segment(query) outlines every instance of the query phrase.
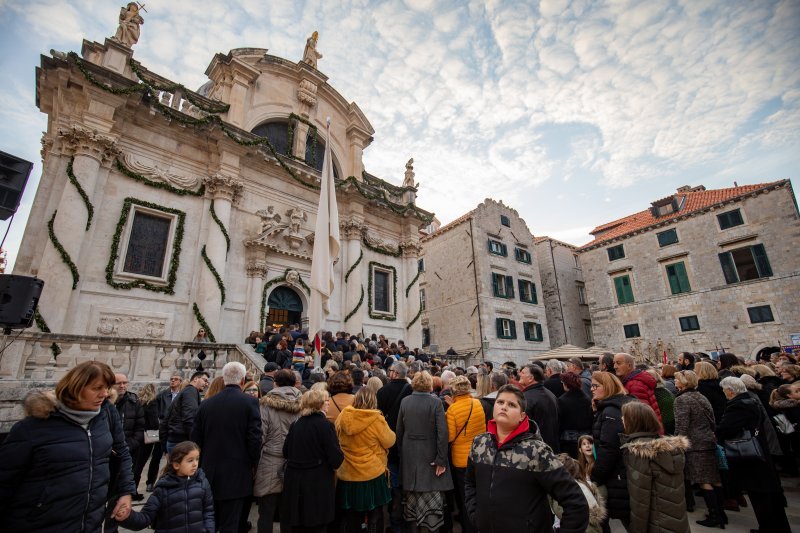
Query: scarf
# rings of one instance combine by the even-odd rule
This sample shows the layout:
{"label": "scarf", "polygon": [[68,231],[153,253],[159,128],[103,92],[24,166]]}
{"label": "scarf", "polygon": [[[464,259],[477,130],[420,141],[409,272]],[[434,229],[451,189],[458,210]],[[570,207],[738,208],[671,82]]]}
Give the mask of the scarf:
{"label": "scarf", "polygon": [[57,404],[58,411],[66,418],[76,423],[86,430],[91,420],[99,414],[102,408],[92,411],[82,411],[69,408],[59,401]]}

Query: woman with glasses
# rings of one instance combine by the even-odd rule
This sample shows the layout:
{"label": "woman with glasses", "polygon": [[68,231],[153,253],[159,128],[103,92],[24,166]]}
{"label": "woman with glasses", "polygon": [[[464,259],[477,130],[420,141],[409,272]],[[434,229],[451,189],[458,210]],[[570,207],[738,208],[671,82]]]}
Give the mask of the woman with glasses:
{"label": "woman with glasses", "polygon": [[204,328],[200,328],[192,342],[207,343],[211,341],[207,338],[205,329]]}
{"label": "woman with glasses", "polygon": [[261,397],[261,394],[259,386],[255,381],[250,381],[244,385],[243,389],[242,389],[244,393],[258,399]]}

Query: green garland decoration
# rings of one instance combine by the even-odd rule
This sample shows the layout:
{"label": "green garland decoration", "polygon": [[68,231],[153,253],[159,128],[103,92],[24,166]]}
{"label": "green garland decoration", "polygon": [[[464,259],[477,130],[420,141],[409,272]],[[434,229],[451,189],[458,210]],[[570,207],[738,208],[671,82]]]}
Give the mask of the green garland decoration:
{"label": "green garland decoration", "polygon": [[[34,314],[34,319],[36,323],[38,328],[44,333],[51,333],[51,331],[42,315],[40,313],[38,307]],[[50,348],[54,358],[61,354],[62,350],[58,344],[54,342],[51,344]]]}
{"label": "green garland decoration", "polygon": [[88,231],[92,222],[94,210],[93,206],[86,192],[81,185],[74,174],[73,168],[74,156],[68,162],[66,170],[69,181],[75,186],[84,203],[88,213],[86,226],[85,230]]}
{"label": "green garland decoration", "polygon": [[366,236],[362,236],[362,242],[366,248],[372,251],[380,254],[389,256],[394,257],[400,257],[402,254],[402,250],[399,249],[395,250],[390,249],[372,245],[367,241]]}
{"label": "green garland decoration", "polygon": [[205,193],[205,185],[201,185],[199,189],[195,191],[175,187],[167,183],[150,179],[131,170],[124,165],[121,160],[117,158],[116,161],[116,168],[126,176],[151,187],[161,189],[182,196],[203,196]]}
{"label": "green garland decoration", "polygon": [[[286,281],[286,276],[291,269],[292,268],[287,268],[282,276],[279,276],[267,281],[262,290],[262,296],[260,318],[260,324],[263,325],[266,319],[266,315],[265,311],[267,302],[267,291],[272,285]],[[310,297],[310,288],[300,277],[298,281]]]}
{"label": "green garland decoration", "polygon": [[[124,199],[121,213],[112,242],[109,260],[106,267],[106,283],[117,290],[128,290],[136,287],[155,292],[165,293],[170,295],[174,294],[174,287],[176,282],[182,241],[184,233],[184,226],[186,214],[182,211],[169,208],[134,198],[130,197]],[[133,280],[129,282],[115,282],[114,277],[114,268],[119,255],[119,248],[121,236],[127,221],[132,205],[136,205],[177,215],[177,224],[173,241],[173,251],[167,279],[167,286],[156,285],[144,280]]]}
{"label": "green garland decoration", "polygon": [[114,87],[109,84],[103,83],[96,79],[88,70],[85,65],[83,60],[79,57],[77,53],[71,51],[67,55],[69,60],[73,62],[83,74],[88,81],[94,85],[112,94],[119,95],[128,95],[145,90],[147,86],[138,83],[129,87],[119,88]]}
{"label": "green garland decoration", "polygon": [[406,329],[408,329],[412,327],[420,317],[422,312],[422,308],[420,305],[420,308],[415,316],[411,321],[406,327]]}
{"label": "green garland decoration", "polygon": [[80,277],[77,267],[71,259],[68,253],[61,244],[57,238],[54,231],[54,223],[57,213],[56,209],[48,223],[48,231],[50,240],[60,255],[62,260],[70,270],[73,279],[72,290],[75,290]]}
{"label": "green garland decoration", "polygon": [[[381,195],[371,194],[365,190],[354,176],[350,176],[338,183],[336,188],[342,188],[350,184],[366,199],[380,202],[395,213],[404,216],[410,212],[414,214],[426,223],[430,223],[434,218],[432,214],[425,214],[413,203],[409,203],[404,206],[400,206],[389,199],[385,189],[381,190]],[[366,172],[362,172],[362,176],[366,178]]]}
{"label": "green garland decoration", "polygon": [[364,289],[363,284],[359,287],[361,288],[361,293],[360,298],[354,309],[347,314],[344,320],[345,323],[358,311],[362,304],[364,299],[365,293]]}
{"label": "green garland decoration", "polygon": [[[372,261],[369,264],[369,278],[368,292],[370,295],[368,302],[368,313],[370,318],[389,321],[397,321],[397,272],[395,267]],[[393,275],[393,306],[394,310],[392,314],[376,313],[373,309],[372,303],[373,285],[373,267],[377,267],[376,266],[387,270],[391,270]]]}
{"label": "green garland decoration", "polygon": [[223,280],[211,261],[206,252],[206,244],[201,249],[201,256],[207,266],[215,279],[220,291],[221,295],[221,306],[225,301],[226,293]]}
{"label": "green garland decoration", "polygon": [[205,330],[207,338],[213,343],[217,342],[216,341],[215,337],[210,327],[209,327],[196,302],[193,302],[193,311],[196,319],[201,326]]}
{"label": "green garland decoration", "polygon": [[411,289],[418,279],[420,277],[421,271],[418,270],[416,275],[415,276],[411,281],[405,290],[406,298],[408,298]]}
{"label": "green garland decoration", "polygon": [[216,214],[214,206],[214,201],[212,198],[210,205],[210,212],[212,218],[218,226],[222,233],[225,239],[226,243],[226,255],[230,248],[231,239],[222,222]]}
{"label": "green garland decoration", "polygon": [[345,283],[347,283],[350,275],[354,270],[360,263],[362,260],[364,255],[363,250],[364,249],[360,249],[360,254],[358,258],[355,262],[348,270],[346,273],[345,278]]}
{"label": "green garland decoration", "polygon": [[183,85],[178,83],[174,83],[170,85],[162,86],[156,84],[148,81],[143,74],[134,60],[131,57],[129,64],[134,73],[145,86],[152,90],[157,90],[171,92],[178,90],[182,90],[182,95],[193,105],[204,112],[214,114],[226,113],[230,108],[230,104],[223,104],[218,107],[208,108],[193,97],[193,91],[189,90]]}

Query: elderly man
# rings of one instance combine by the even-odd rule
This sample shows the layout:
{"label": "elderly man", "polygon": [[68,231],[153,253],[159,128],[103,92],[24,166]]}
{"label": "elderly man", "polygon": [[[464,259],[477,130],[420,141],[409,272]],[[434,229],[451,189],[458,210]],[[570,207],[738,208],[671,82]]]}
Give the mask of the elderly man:
{"label": "elderly man", "polygon": [[629,394],[633,395],[639,400],[648,405],[653,409],[661,422],[661,414],[655,394],[656,381],[649,373],[635,368],[635,360],[630,354],[624,353],[618,353],[614,355],[614,369],[617,376],[622,382]]}
{"label": "elderly man", "polygon": [[545,377],[544,386],[558,398],[565,392],[560,378],[563,370],[563,363],[555,359],[552,359],[547,362],[545,369]]}
{"label": "elderly man", "polygon": [[257,399],[243,393],[241,387],[245,384],[246,370],[243,364],[229,361],[221,370],[225,387],[222,391],[200,404],[192,431],[192,440],[198,444],[201,450],[201,465],[211,486],[214,497],[215,518],[218,529],[221,533],[238,533],[243,513],[249,513],[249,503],[253,493],[253,475],[259,459],[262,439],[261,417]]}
{"label": "elderly man", "polygon": [[560,439],[559,430],[558,405],[556,397],[543,385],[544,379],[544,373],[539,366],[532,364],[521,367],[519,382],[522,387],[526,405],[526,412],[529,418],[535,422],[545,443],[549,445],[555,454],[559,453]]}
{"label": "elderly man", "polygon": [[587,369],[584,368],[583,363],[579,357],[572,357],[567,361],[566,368],[567,372],[575,373],[581,378],[582,386],[582,390],[587,397],[591,399],[591,372]]}
{"label": "elderly man", "polygon": [[169,407],[164,419],[160,422],[159,431],[160,442],[165,443],[164,448],[165,455],[169,453],[175,445],[190,438],[196,414],[200,404],[200,393],[204,391],[209,382],[209,374],[204,371],[198,371],[191,375],[190,383],[175,398]]}

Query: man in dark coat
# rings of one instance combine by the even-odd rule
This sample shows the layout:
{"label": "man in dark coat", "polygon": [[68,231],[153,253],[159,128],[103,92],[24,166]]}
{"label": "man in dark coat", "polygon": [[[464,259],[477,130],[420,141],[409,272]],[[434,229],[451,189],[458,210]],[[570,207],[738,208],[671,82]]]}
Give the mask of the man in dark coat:
{"label": "man in dark coat", "polygon": [[259,384],[261,390],[262,396],[267,394],[269,392],[274,388],[274,375],[279,369],[280,371],[280,366],[275,362],[269,362],[265,364],[264,370],[264,374]]}
{"label": "man in dark coat", "polygon": [[[387,374],[390,381],[377,392],[377,407],[384,415],[391,430],[396,431],[397,421],[400,405],[403,399],[412,393],[412,388],[406,379],[407,367],[404,362],[395,362],[389,368]],[[397,443],[389,449],[388,458],[388,467],[391,474],[392,500],[390,504],[390,516],[392,528],[396,533],[400,532],[403,526],[402,507],[402,493],[399,480],[399,473],[400,461]]]}
{"label": "man in dark coat", "polygon": [[190,383],[175,397],[159,427],[160,442],[165,442],[165,453],[169,453],[175,444],[190,439],[194,422],[200,403],[200,394],[208,386],[209,376],[205,371],[198,371],[191,376]]}
{"label": "man in dark coat", "polygon": [[243,512],[249,512],[248,504],[253,492],[253,475],[260,456],[262,429],[258,400],[242,392],[241,387],[245,384],[246,372],[244,365],[238,362],[228,362],[221,371],[226,388],[200,405],[192,432],[192,440],[201,447],[201,465],[211,486],[214,498],[215,518],[218,530],[222,533],[238,533]]}
{"label": "man in dark coat", "polygon": [[559,437],[559,417],[557,399],[543,384],[544,374],[541,368],[536,365],[525,365],[520,371],[520,377],[519,382],[522,387],[526,403],[526,412],[529,418],[538,425],[542,438],[546,444],[550,446],[554,453],[559,453],[560,444]]}
{"label": "man in dark coat", "polygon": [[559,361],[555,359],[552,359],[547,362],[545,370],[545,376],[546,378],[543,385],[558,398],[565,392],[561,380],[561,373],[563,370],[563,364]]}

